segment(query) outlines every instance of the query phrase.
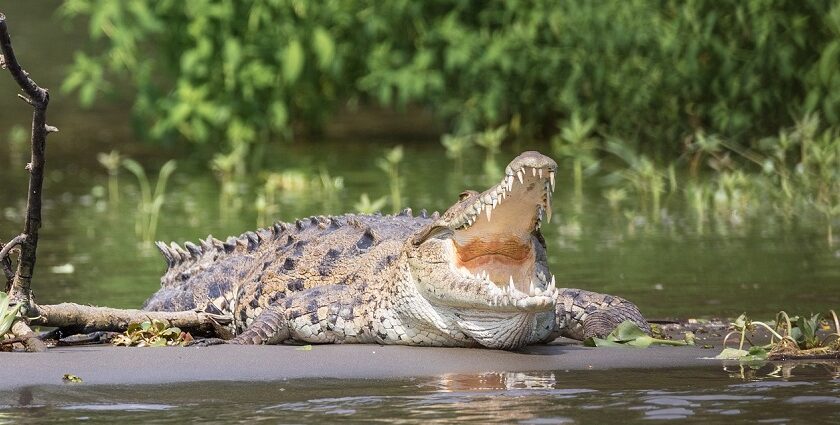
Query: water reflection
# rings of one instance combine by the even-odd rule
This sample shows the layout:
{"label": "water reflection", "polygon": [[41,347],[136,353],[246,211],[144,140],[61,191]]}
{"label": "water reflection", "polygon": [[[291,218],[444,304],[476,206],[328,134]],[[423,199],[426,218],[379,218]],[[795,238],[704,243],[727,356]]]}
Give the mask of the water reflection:
{"label": "water reflection", "polygon": [[811,423],[837,423],[840,419],[840,379],[836,374],[839,363],[797,363],[783,373],[768,364],[745,381],[739,376],[732,377],[718,367],[680,369],[587,371],[493,372],[395,380],[340,380],[318,379],[271,382],[213,382],[170,385],[101,387],[88,385],[35,387],[9,392],[0,391],[0,422],[76,421],[80,419],[114,422],[124,421],[215,422],[262,420],[287,423],[351,421],[355,422],[434,423],[514,423],[531,424],[639,422],[651,420],[675,420],[711,423],[799,422],[805,418]]}

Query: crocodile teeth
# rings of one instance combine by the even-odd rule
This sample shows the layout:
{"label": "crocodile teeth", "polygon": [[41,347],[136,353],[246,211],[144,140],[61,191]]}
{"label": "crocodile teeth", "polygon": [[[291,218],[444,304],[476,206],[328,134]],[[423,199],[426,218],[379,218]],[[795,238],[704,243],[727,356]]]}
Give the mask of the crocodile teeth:
{"label": "crocodile teeth", "polygon": [[529,285],[529,293],[528,291],[529,296],[533,296],[535,292],[535,288],[534,283],[532,280]]}
{"label": "crocodile teeth", "polygon": [[493,207],[489,204],[485,206],[485,213],[486,211],[487,220],[490,221],[491,219],[491,214]]}
{"label": "crocodile teeth", "polygon": [[514,285],[512,278],[509,282],[508,288],[507,288],[509,293],[513,294],[516,289]]}
{"label": "crocodile teeth", "polygon": [[555,188],[555,173],[554,171],[550,171],[549,174],[550,184],[551,192],[553,192]]}
{"label": "crocodile teeth", "polygon": [[517,177],[520,182],[520,184],[524,184],[524,173],[522,169],[521,169],[517,171]]}
{"label": "crocodile teeth", "polygon": [[536,168],[532,168],[532,176],[535,177],[537,176],[537,170]]}
{"label": "crocodile teeth", "polygon": [[540,179],[544,178],[543,177],[543,169],[541,168],[539,169],[538,170],[538,174]]}

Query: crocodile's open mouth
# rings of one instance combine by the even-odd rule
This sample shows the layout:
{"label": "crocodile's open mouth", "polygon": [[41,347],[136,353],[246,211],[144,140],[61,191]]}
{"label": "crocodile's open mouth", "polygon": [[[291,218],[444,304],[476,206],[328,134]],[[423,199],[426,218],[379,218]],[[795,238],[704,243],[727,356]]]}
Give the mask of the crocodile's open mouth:
{"label": "crocodile's open mouth", "polygon": [[482,280],[492,297],[490,305],[510,305],[522,308],[535,307],[551,303],[555,288],[554,277],[550,276],[543,262],[538,262],[536,257],[545,255],[539,231],[540,224],[544,218],[549,222],[551,215],[551,203],[556,167],[553,161],[541,163],[526,164],[515,170],[508,167],[502,182],[480,194],[466,193],[462,196],[472,203],[461,210],[460,214],[452,219],[451,226],[454,230],[451,240],[454,256],[452,266],[465,277]]}

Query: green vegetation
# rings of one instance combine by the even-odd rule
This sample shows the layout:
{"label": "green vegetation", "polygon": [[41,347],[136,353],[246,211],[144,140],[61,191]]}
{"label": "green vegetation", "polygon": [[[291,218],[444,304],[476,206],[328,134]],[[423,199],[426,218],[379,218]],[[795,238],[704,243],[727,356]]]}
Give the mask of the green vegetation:
{"label": "green vegetation", "polygon": [[386,173],[390,191],[390,199],[392,208],[395,213],[402,209],[402,181],[399,170],[399,165],[403,160],[403,146],[396,146],[385,153],[383,157],[377,159],[376,166]]}
{"label": "green vegetation", "polygon": [[108,201],[111,206],[116,206],[119,202],[119,169],[122,162],[122,158],[119,152],[113,149],[110,153],[97,153],[97,161],[108,171]]}
{"label": "green vegetation", "polygon": [[11,328],[15,320],[17,320],[19,311],[22,306],[19,304],[10,308],[9,305],[11,300],[5,292],[0,291],[0,338],[2,338]]}
{"label": "green vegetation", "polygon": [[[280,211],[280,191],[295,197],[273,170],[261,175],[267,143],[292,140],[296,134],[313,134],[340,108],[425,106],[434,112],[449,131],[440,140],[460,174],[466,156],[484,151],[484,183],[497,182],[502,165],[496,161],[505,144],[538,142],[551,147],[562,168],[558,177],[572,179],[574,196],[561,227],[570,238],[587,231],[579,219],[605,201],[616,222],[630,233],[685,223],[698,234],[739,232],[745,224],[778,219],[785,227],[801,221],[821,223],[827,244],[833,245],[840,208],[840,80],[835,75],[840,66],[840,4],[815,0],[778,4],[769,0],[556,2],[541,0],[503,0],[492,2],[334,1],[311,3],[294,0],[237,1],[231,0],[162,1],[64,0],[61,16],[87,19],[93,50],[78,55],[62,89],[76,93],[84,105],[121,93],[132,100],[138,129],[146,138],[158,141],[186,141],[216,154],[210,164],[220,183],[219,209],[223,220],[251,207],[264,225]],[[399,166],[403,151],[393,150],[377,163],[388,174],[389,205],[396,212],[405,202]],[[358,211],[373,208],[379,195],[374,193],[357,204]],[[116,202],[116,176],[110,169],[109,199]],[[602,194],[584,207],[585,190]],[[335,186],[323,183],[328,202]],[[306,170],[300,181],[319,179]],[[255,194],[247,187],[261,185]]]}
{"label": "green vegetation", "polygon": [[622,136],[635,148],[659,154],[679,153],[684,137],[700,132],[725,135],[737,144],[749,146],[806,113],[818,113],[832,126],[840,124],[840,79],[835,78],[840,59],[840,4],[816,0],[780,4],[767,0],[687,1],[626,1],[570,2],[506,0],[494,2],[335,1],[312,3],[294,0],[242,1],[229,0],[159,1],[65,0],[61,16],[87,18],[90,38],[102,49],[79,54],[62,88],[77,93],[82,104],[90,104],[110,92],[129,91],[138,118],[149,126],[146,135],[156,140],[175,136],[226,151],[239,144],[259,144],[292,137],[293,123],[316,129],[345,101],[371,103],[391,107],[412,103],[430,106],[459,136],[505,125],[513,138],[547,138],[560,133],[558,125],[578,112],[594,122],[599,134]]}
{"label": "green vegetation", "polygon": [[117,336],[112,340],[112,345],[123,346],[152,347],[182,345],[189,342],[194,338],[188,333],[182,332],[180,328],[168,326],[165,322],[157,320],[152,320],[139,323],[132,323],[124,333]]}
{"label": "green vegetation", "polygon": [[[724,350],[715,358],[722,359],[738,360],[744,362],[759,362],[767,360],[773,360],[803,358],[840,358],[840,320],[833,310],[828,314],[829,320],[825,320],[822,314],[815,314],[809,317],[804,316],[790,317],[786,312],[782,311],[777,314],[775,323],[768,323],[750,320],[744,313],[731,323],[732,330],[724,339]],[[770,341],[766,344],[754,344],[747,335],[761,328],[770,334]],[[726,347],[727,341],[731,336],[739,336],[738,348]],[[826,332],[820,333],[821,329],[825,328]],[[745,344],[749,344],[749,348],[745,350]]]}
{"label": "green vegetation", "polygon": [[591,337],[584,340],[584,345],[590,347],[623,347],[646,348],[652,345],[660,345],[683,346],[695,344],[694,336],[691,332],[687,332],[684,341],[678,341],[666,339],[660,339],[646,334],[638,325],[631,321],[627,320],[620,324],[608,335],[604,338]]}
{"label": "green vegetation", "polygon": [[148,243],[153,241],[156,233],[161,208],[165,199],[165,189],[169,178],[176,168],[176,164],[174,160],[169,160],[160,168],[155,186],[153,191],[149,180],[141,165],[137,162],[129,158],[125,158],[121,162],[123,166],[135,176],[139,184],[141,196],[136,218],[135,227],[135,232],[139,240]]}

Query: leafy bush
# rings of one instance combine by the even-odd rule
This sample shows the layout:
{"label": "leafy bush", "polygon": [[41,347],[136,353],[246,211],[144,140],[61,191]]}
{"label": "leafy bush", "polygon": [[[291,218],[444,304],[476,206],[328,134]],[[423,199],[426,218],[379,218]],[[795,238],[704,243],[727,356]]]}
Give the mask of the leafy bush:
{"label": "leafy bush", "polygon": [[63,15],[88,17],[90,38],[105,45],[98,53],[79,53],[63,88],[78,92],[82,104],[89,104],[124,81],[139,118],[151,125],[147,135],[155,140],[175,135],[196,143],[213,144],[216,150],[292,136],[292,123],[318,128],[342,102],[368,102],[389,106],[417,103],[429,106],[459,135],[506,126],[513,137],[549,137],[576,111],[595,120],[598,133],[617,135],[650,151],[672,153],[682,149],[682,139],[699,131],[724,135],[736,141],[750,142],[792,124],[792,118],[815,112],[833,126],[840,124],[840,81],[835,70],[840,68],[840,3],[815,0],[781,2],[770,0],[681,1],[613,0],[585,2],[559,2],[547,0],[504,0],[477,2],[458,0],[329,1],[141,0],[126,2],[111,0],[65,0]]}

